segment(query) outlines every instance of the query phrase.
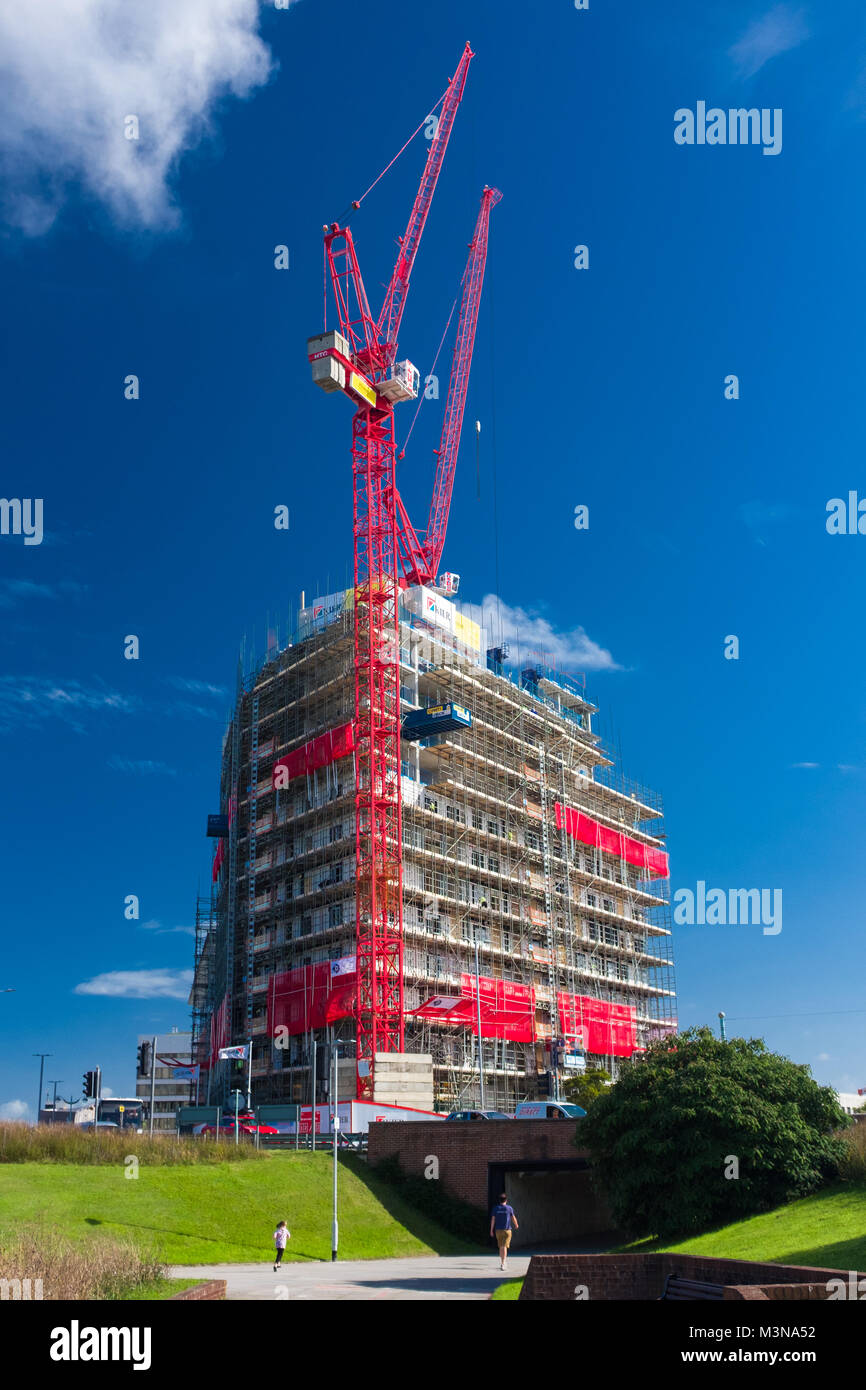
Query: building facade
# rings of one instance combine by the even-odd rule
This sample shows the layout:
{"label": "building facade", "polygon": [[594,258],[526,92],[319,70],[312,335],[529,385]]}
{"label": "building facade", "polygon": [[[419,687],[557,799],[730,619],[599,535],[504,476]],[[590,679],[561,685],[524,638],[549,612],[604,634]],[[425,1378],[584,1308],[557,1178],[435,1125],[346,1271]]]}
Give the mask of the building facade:
{"label": "building facade", "polygon": [[[478,1107],[481,1099],[477,1031],[481,1019],[485,1106],[513,1111],[516,1101],[554,1090],[570,1069],[596,1065],[615,1073],[622,1060],[675,1027],[675,998],[661,804],[656,796],[624,781],[594,730],[595,710],[580,679],[555,670],[541,656],[509,666],[507,648],[488,649],[484,631],[438,592],[409,588],[399,605],[402,712],[423,711],[420,736],[403,737],[401,767],[406,1051],[432,1056],[436,1108]],[[235,713],[222,745],[221,804],[229,834],[217,843],[213,905],[200,911],[193,1003],[196,1059],[210,1068],[215,1101],[235,1082],[214,1059],[219,1046],[251,1041],[254,1100],[309,1100],[312,1042],[337,1038],[350,1073],[355,1028],[339,987],[354,965],[355,786],[352,750],[336,744],[354,715],[352,590],[301,610],[295,640],[239,684]],[[320,754],[327,737],[338,756]],[[290,775],[281,783],[275,764]]]}
{"label": "building facade", "polygon": [[[153,1126],[155,1132],[174,1132],[176,1128],[176,1112],[179,1107],[196,1103],[197,1081],[189,1075],[192,1065],[192,1032],[173,1029],[168,1033],[155,1035],[156,1061],[153,1087],[154,1091]],[[140,1035],[138,1039],[136,1070],[136,1096],[142,1103],[143,1123],[149,1123],[150,1111],[152,1054],[154,1035]],[[104,1118],[116,1118],[106,1114]]]}

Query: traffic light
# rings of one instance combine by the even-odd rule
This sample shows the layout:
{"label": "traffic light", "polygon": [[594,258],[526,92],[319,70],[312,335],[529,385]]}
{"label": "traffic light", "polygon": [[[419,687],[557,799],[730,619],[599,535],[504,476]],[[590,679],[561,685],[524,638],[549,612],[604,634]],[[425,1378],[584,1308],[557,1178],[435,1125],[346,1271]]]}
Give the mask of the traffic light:
{"label": "traffic light", "polygon": [[146,1041],[139,1045],[137,1055],[138,1066],[137,1068],[139,1076],[148,1076],[150,1073],[150,1058],[151,1044]]}
{"label": "traffic light", "polygon": [[83,1076],[83,1095],[85,1099],[95,1098],[96,1094],[96,1071],[87,1071]]}
{"label": "traffic light", "polygon": [[551,1093],[551,1076],[550,1072],[544,1072],[538,1078],[538,1091],[539,1097],[544,1098],[550,1097]]}

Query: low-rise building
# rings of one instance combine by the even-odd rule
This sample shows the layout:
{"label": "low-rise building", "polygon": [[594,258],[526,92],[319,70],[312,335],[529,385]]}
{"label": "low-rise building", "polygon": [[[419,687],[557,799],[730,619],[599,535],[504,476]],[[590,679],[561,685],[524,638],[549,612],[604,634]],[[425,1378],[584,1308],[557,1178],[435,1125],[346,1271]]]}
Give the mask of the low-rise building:
{"label": "low-rise building", "polygon": [[136,1095],[145,1101],[148,1115],[151,1087],[152,1050],[155,1044],[155,1074],[153,1080],[153,1127],[155,1132],[173,1132],[176,1128],[176,1112],[179,1107],[195,1103],[197,1085],[192,1064],[191,1033],[173,1029],[168,1033],[153,1035],[139,1035],[136,1068]]}

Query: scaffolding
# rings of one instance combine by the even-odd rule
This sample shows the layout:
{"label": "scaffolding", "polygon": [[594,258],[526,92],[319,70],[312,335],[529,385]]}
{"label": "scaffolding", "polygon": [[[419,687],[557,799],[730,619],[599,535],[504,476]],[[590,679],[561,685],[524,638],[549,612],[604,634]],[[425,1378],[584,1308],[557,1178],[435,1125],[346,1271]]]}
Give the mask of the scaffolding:
{"label": "scaffolding", "polygon": [[[539,658],[516,675],[506,671],[497,651],[486,655],[431,625],[403,601],[399,606],[401,710],[458,702],[472,712],[472,726],[402,745],[404,960],[405,1010],[412,1011],[434,995],[459,993],[465,977],[474,975],[477,941],[480,976],[531,987],[535,996],[534,1042],[482,1038],[486,1105],[503,1110],[538,1092],[540,1078],[551,1069],[549,1047],[561,1031],[556,999],[559,992],[634,1008],[639,1046],[675,1027],[675,996],[667,886],[621,856],[576,840],[554,816],[555,803],[582,811],[599,825],[657,851],[663,846],[660,798],[626,780],[592,728],[597,708],[587,699],[583,683]],[[239,680],[234,715],[223,748],[222,805],[230,808],[229,854],[215,897],[214,949],[207,996],[212,1011],[229,994],[232,1043],[253,1039],[253,1076],[258,1094],[277,1101],[309,1098],[312,1035],[293,1036],[280,1048],[268,1034],[268,988],[274,974],[355,954],[354,757],[346,757],[273,790],[272,763],[353,717],[353,614],[349,605],[319,627],[306,623],[282,649],[272,643],[264,660]],[[406,1014],[406,1051],[432,1053],[437,1108],[477,1107],[480,1096],[477,1040],[469,1028],[415,1018]],[[354,1057],[354,1020],[348,1017],[330,1026],[345,1059]],[[615,1073],[620,1061],[613,1050],[588,1055],[586,1061]]]}

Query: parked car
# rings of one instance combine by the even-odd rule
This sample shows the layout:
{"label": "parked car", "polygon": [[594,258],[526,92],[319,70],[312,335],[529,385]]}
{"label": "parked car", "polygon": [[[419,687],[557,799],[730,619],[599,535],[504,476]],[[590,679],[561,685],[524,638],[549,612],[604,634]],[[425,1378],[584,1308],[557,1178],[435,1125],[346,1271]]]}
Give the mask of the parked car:
{"label": "parked car", "polygon": [[578,1119],[586,1116],[586,1111],[578,1105],[561,1102],[547,1101],[527,1101],[519,1103],[515,1114],[515,1119],[534,1119],[538,1118],[553,1119]]}
{"label": "parked car", "polygon": [[461,1110],[451,1112],[445,1117],[447,1121],[468,1120],[509,1120],[514,1117],[506,1113],[495,1110]]}
{"label": "parked car", "polygon": [[[233,1115],[230,1120],[225,1118],[221,1120],[218,1128],[212,1124],[202,1126],[198,1132],[204,1137],[217,1135],[221,1138],[233,1139],[235,1134],[235,1120]],[[280,1132],[272,1126],[262,1124],[256,1125],[255,1121],[243,1120],[238,1117],[237,1129],[239,1135],[249,1138],[254,1138],[257,1132],[261,1135],[275,1135]]]}

